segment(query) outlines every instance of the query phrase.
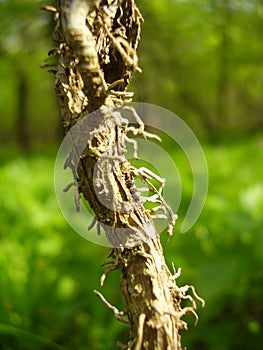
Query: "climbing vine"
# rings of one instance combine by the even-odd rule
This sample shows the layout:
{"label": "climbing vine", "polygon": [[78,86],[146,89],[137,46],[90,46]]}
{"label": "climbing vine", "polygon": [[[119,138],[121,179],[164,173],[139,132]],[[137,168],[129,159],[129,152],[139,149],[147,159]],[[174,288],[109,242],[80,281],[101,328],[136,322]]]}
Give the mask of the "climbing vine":
{"label": "climbing vine", "polygon": [[[133,71],[142,71],[138,64],[137,48],[140,37],[140,26],[143,21],[142,15],[133,0],[57,0],[54,7],[46,5],[43,9],[54,13],[56,24],[53,36],[58,46],[50,50],[49,54],[57,57],[55,72],[55,86],[65,130],[70,136],[69,147],[70,151],[64,165],[65,169],[70,168],[72,172],[73,182],[65,187],[65,192],[74,185],[76,210],[80,208],[82,199],[87,201],[94,213],[94,219],[89,228],[96,226],[99,235],[103,231],[112,247],[110,253],[111,262],[109,267],[102,276],[100,281],[102,286],[107,275],[116,268],[121,270],[121,290],[125,303],[125,310],[120,311],[109,303],[99,291],[94,292],[107,307],[111,309],[118,320],[130,325],[130,343],[121,345],[124,349],[164,350],[181,349],[179,330],[188,328],[182,317],[188,313],[193,313],[198,320],[195,300],[199,300],[204,306],[204,301],[197,295],[193,286],[178,287],[175,280],[180,276],[181,270],[171,272],[166,265],[158,233],[154,224],[154,218],[166,218],[168,222],[167,233],[171,235],[177,218],[161,194],[166,181],[145,167],[137,168],[126,159],[127,144],[132,145],[136,159],[138,148],[136,141],[132,136],[151,138],[160,141],[159,137],[147,131],[139,115],[129,102],[131,102],[133,94],[127,90]],[[150,193],[151,197],[143,197],[141,189],[136,186],[135,179],[140,179]],[[151,209],[145,209],[145,201],[151,201],[152,205]],[[182,306],[183,299],[191,303],[187,306]],[[126,118],[128,112],[133,121]],[[159,185],[154,185],[156,180]]]}

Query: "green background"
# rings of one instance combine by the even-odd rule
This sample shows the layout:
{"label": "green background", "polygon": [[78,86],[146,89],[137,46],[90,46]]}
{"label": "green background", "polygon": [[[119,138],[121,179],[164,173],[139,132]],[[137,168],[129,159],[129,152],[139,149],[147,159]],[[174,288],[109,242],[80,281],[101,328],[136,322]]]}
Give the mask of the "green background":
{"label": "green background", "polygon": [[[179,221],[170,240],[163,232],[162,241],[168,266],[182,267],[182,276],[177,280],[178,285],[191,284],[206,301],[206,308],[198,307],[199,323],[194,328],[194,316],[185,316],[190,330],[182,332],[182,344],[190,349],[214,350],[257,349],[262,346],[263,308],[262,304],[263,284],[263,170],[262,166],[263,136],[262,132],[263,120],[263,50],[262,45],[263,1],[212,1],[139,0],[138,4],[145,18],[139,52],[143,74],[135,74],[130,89],[135,91],[135,101],[152,103],[169,109],[184,119],[198,137],[207,158],[209,174],[209,189],[204,210],[195,225],[185,234],[180,234],[180,227],[190,202],[193,186],[191,168],[184,155],[174,144],[168,141],[161,146],[171,155],[178,169],[182,185],[182,198],[179,209]],[[128,328],[114,319],[113,315],[93,293],[94,288],[100,290],[111,303],[121,309],[123,305],[119,290],[119,272],[115,271],[108,277],[103,288],[99,287],[99,278],[105,269],[102,265],[107,259],[108,249],[91,243],[81,237],[70,228],[58,208],[53,185],[53,175],[56,156],[63,134],[53,86],[54,76],[39,67],[44,61],[53,64],[47,57],[48,50],[54,46],[51,36],[54,25],[51,14],[40,12],[39,7],[48,3],[40,1],[1,0],[0,5],[0,157],[0,349],[77,349],[106,350],[115,349],[117,340],[126,343],[129,338]],[[167,178],[167,186],[173,188],[175,174],[161,174]],[[159,170],[163,167],[161,158],[156,160]]]}

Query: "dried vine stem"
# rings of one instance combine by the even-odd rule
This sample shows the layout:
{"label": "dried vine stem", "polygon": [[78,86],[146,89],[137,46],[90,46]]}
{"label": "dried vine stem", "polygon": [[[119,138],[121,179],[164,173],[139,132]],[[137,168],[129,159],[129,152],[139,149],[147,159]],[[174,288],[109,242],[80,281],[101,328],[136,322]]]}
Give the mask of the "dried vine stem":
{"label": "dried vine stem", "polygon": [[[145,200],[135,185],[135,177],[139,175],[153,194],[152,199],[158,206],[152,212],[156,214],[160,207],[170,221],[169,233],[171,234],[176,218],[161,195],[162,185],[158,190],[152,185],[150,179],[154,175],[146,169],[135,169],[125,158],[127,142],[132,142],[136,156],[137,148],[135,141],[129,139],[129,133],[146,137],[156,137],[145,132],[143,124],[134,110],[130,109],[138,124],[139,128],[131,127],[122,114],[122,107],[131,94],[126,91],[133,71],[139,70],[136,50],[140,36],[140,25],[142,18],[134,0],[57,0],[54,7],[46,6],[45,10],[55,13],[56,27],[53,35],[59,47],[50,51],[59,57],[56,73],[56,89],[64,125],[66,132],[74,126],[71,144],[71,151],[64,168],[70,168],[74,178],[72,185],[76,186],[75,206],[79,207],[79,192],[89,203],[96,218],[91,226],[98,224],[98,231],[102,226],[108,240],[114,247],[111,251],[112,265],[103,275],[101,279],[102,285],[109,272],[117,268],[121,269],[121,290],[126,306],[125,313],[130,326],[130,340],[125,349],[134,350],[164,350],[181,349],[179,330],[188,327],[180,318],[191,311],[195,316],[196,304],[194,298],[201,300],[196,294],[192,286],[178,287],[175,282],[179,274],[172,275],[165,262],[159,236],[156,231],[150,211],[144,208]],[[100,293],[95,291],[99,298],[114,312],[115,316],[123,322],[123,313],[109,303]],[[184,298],[190,302],[190,306],[182,307],[181,302]],[[187,294],[188,290],[192,290],[194,297]]]}

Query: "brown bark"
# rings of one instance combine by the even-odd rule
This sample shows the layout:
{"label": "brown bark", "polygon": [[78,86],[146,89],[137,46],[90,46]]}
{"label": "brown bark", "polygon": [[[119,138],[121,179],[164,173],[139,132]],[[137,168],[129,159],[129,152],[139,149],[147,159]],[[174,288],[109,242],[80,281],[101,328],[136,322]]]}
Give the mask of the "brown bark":
{"label": "brown bark", "polygon": [[[195,312],[196,305],[193,297],[186,294],[190,288],[196,297],[194,288],[190,286],[178,287],[175,281],[178,274],[172,275],[165,262],[159,236],[155,228],[149,211],[144,208],[143,201],[135,185],[135,176],[140,175],[153,191],[146,175],[133,167],[125,158],[127,138],[130,132],[136,135],[155,137],[146,132],[134,110],[130,107],[125,110],[134,115],[139,123],[137,128],[131,127],[123,115],[126,100],[131,95],[125,91],[129,83],[132,71],[139,70],[136,52],[140,31],[141,15],[133,0],[110,1],[56,0],[56,17],[57,23],[54,36],[58,44],[59,61],[56,76],[56,89],[65,129],[68,133],[75,124],[71,145],[71,151],[65,165],[71,167],[78,190],[90,204],[98,226],[102,226],[108,240],[114,247],[111,251],[112,265],[101,278],[102,285],[108,272],[116,268],[121,269],[121,290],[126,306],[125,312],[119,312],[106,301],[99,292],[95,293],[113,310],[117,319],[128,322],[130,326],[130,342],[125,348],[134,350],[181,349],[179,330],[188,326],[180,318],[188,312]],[[191,306],[181,307],[181,299],[189,299]],[[155,194],[159,196],[160,201],[166,206],[160,192],[156,189]],[[170,224],[174,224],[174,217],[169,210]],[[123,315],[129,318],[122,319]]]}

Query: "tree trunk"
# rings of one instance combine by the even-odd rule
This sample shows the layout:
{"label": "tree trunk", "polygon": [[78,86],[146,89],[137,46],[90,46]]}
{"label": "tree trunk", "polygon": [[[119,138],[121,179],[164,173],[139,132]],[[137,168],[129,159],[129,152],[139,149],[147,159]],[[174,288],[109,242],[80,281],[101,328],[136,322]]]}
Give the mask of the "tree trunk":
{"label": "tree trunk", "polygon": [[29,151],[30,147],[29,127],[28,116],[27,106],[28,98],[28,88],[29,90],[26,74],[23,70],[23,68],[17,70],[17,75],[16,73],[17,81],[17,123],[16,121],[17,138],[18,142],[23,151]]}
{"label": "tree trunk", "polygon": [[[126,306],[125,312],[118,312],[116,308],[110,305],[99,292],[95,291],[104,303],[114,311],[116,318],[130,324],[130,340],[125,349],[163,350],[181,349],[179,330],[188,327],[181,317],[189,312],[195,313],[196,305],[193,297],[187,294],[190,288],[198,299],[192,286],[177,287],[176,280],[179,274],[172,275],[165,263],[161,244],[149,211],[144,208],[143,201],[136,187],[134,179],[139,175],[165,206],[161,192],[152,187],[148,180],[149,174],[133,167],[125,158],[127,140],[130,133],[147,137],[156,137],[146,132],[135,110],[124,105],[131,94],[126,91],[132,72],[139,69],[136,50],[140,35],[141,15],[133,0],[108,1],[66,0],[56,0],[56,8],[46,7],[47,10],[54,11],[57,24],[53,35],[59,46],[55,53],[60,54],[56,76],[56,90],[62,115],[65,130],[72,133],[70,154],[65,165],[71,167],[78,191],[82,194],[94,212],[96,224],[104,229],[107,239],[111,244],[112,265],[102,276],[101,285],[109,272],[118,267],[121,271],[121,290]],[[131,126],[123,116],[124,112],[132,114],[138,122],[138,127]],[[190,300],[191,306],[181,307],[181,298]],[[176,216],[169,210],[170,226],[174,225]],[[77,199],[76,204],[78,210],[79,204]]]}
{"label": "tree trunk", "polygon": [[230,33],[231,21],[231,11],[230,7],[231,5],[229,0],[225,0],[219,5],[220,21],[218,27],[218,33],[220,37],[220,44],[218,48],[218,67],[217,98],[217,106],[216,110],[217,114],[217,123],[216,127],[217,131],[222,132],[223,129],[226,130],[227,126],[230,122],[230,117],[231,117],[229,112],[230,108],[230,95],[231,91],[230,66],[231,53],[230,50],[231,45],[229,31]]}

